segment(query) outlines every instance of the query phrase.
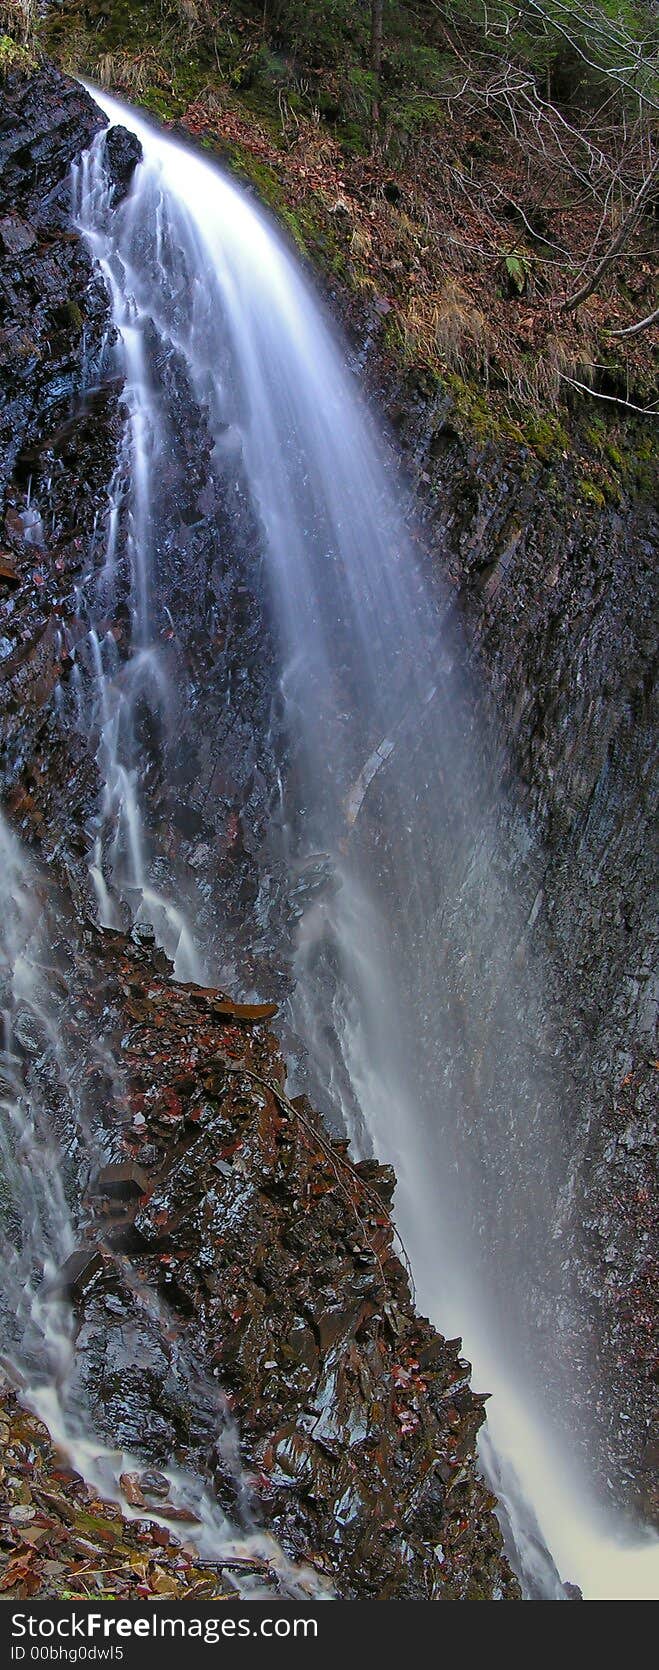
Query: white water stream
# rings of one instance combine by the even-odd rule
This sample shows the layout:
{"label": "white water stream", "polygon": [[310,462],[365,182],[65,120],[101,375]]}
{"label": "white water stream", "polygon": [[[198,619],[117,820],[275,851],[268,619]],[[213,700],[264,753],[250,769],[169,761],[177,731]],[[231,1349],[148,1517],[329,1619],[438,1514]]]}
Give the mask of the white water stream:
{"label": "white water stream", "polygon": [[[98,1161],[99,1133],[93,1131],[85,1100],[84,1044],[75,1034],[75,1009],[68,1002],[67,983],[56,956],[57,924],[47,895],[50,887],[0,816],[0,863],[3,879],[3,910],[0,922],[0,1005],[3,1033],[0,1055],[0,1261],[2,1265],[2,1373],[48,1429],[53,1441],[101,1498],[117,1502],[126,1518],[151,1521],[172,1532],[165,1506],[130,1507],[121,1486],[121,1474],[141,1475],[146,1466],[140,1455],[109,1447],[94,1432],[93,1419],[75,1387],[75,1318],[61,1281],[62,1268],[77,1244],[77,1184],[88,1138]],[[309,1568],[292,1564],[272,1537],[253,1523],[235,1428],[225,1408],[219,1387],[208,1389],[217,1405],[218,1448],[235,1478],[244,1506],[245,1527],[234,1525],[199,1479],[174,1464],[162,1469],[169,1484],[169,1502],[192,1515],[182,1534],[187,1545],[210,1563],[254,1562],[275,1575],[283,1595],[330,1599],[329,1587]],[[229,1575],[229,1583],[245,1598],[264,1600],[272,1596],[272,1584],[250,1569]]]}

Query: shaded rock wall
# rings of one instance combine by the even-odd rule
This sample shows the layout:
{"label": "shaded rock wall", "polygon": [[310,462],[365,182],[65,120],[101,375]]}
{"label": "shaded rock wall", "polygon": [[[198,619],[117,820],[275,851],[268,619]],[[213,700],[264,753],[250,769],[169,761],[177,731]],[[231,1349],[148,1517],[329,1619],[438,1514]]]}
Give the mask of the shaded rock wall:
{"label": "shaded rock wall", "polygon": [[[24,78],[12,72],[3,83],[0,131],[0,214],[2,394],[3,507],[15,473],[27,475],[36,451],[41,455],[53,435],[64,441],[58,430],[65,419],[70,426],[72,400],[81,387],[84,353],[81,345],[92,351],[107,320],[107,305],[102,285],[91,283],[91,265],[70,224],[70,164],[102,125],[102,118],[82,89],[47,68],[39,77]],[[29,435],[29,456],[24,456]]]}
{"label": "shaded rock wall", "polygon": [[[79,1296],[78,1373],[99,1430],[114,1442],[140,1449],[153,1464],[172,1454],[211,1479],[233,1518],[250,1506],[296,1558],[312,1559],[346,1598],[422,1598],[474,1598],[517,1593],[502,1561],[492,1498],[474,1471],[474,1440],[483,1417],[482,1400],[472,1392],[459,1341],[445,1342],[413,1312],[405,1271],[395,1254],[388,1208],[394,1176],[374,1163],[351,1166],[342,1143],[331,1142],[307,1101],[283,1095],[284,1063],[265,1021],[236,1019],[221,992],[172,983],[167,968],[155,970],[148,940],[95,935],[84,1005],[102,1015],[105,1039],[116,1049],[122,1033],[123,1094],[105,1153],[111,1163],[89,1173],[85,1242],[102,1249],[102,1261]],[[238,1422],[242,1470],[236,1474],[231,1423]]]}
{"label": "shaded rock wall", "polygon": [[[12,74],[2,83],[0,109],[0,446],[3,460],[0,481],[4,566],[0,573],[3,624],[0,642],[0,685],[2,705],[2,787],[27,809],[51,845],[82,845],[81,831],[65,830],[68,803],[87,804],[95,786],[93,760],[72,729],[63,737],[52,697],[61,677],[71,670],[71,651],[81,630],[76,618],[75,587],[86,567],[95,518],[103,513],[121,432],[117,387],[91,385],[87,373],[110,326],[108,296],[71,224],[70,167],[103,122],[85,91],[47,67],[36,77]],[[58,731],[60,755],[56,774],[47,773],[49,750]]]}

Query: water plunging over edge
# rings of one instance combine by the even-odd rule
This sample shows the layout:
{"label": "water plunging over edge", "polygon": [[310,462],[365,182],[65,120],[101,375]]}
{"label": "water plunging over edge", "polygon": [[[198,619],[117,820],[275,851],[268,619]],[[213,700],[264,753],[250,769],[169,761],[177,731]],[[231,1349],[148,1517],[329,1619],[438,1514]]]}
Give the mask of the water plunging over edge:
{"label": "water plunging over edge", "polygon": [[[312,293],[274,230],[248,199],[204,159],[157,132],[117,102],[90,90],[108,117],[137,131],[146,155],[121,216],[127,243],[107,242],[101,176],[83,159],[84,233],[109,283],[128,373],[133,587],[131,657],[119,671],[111,644],[89,631],[105,792],[104,825],[89,854],[101,921],[110,923],[123,887],[177,958],[177,973],[196,973],[198,952],[168,895],[153,886],[145,856],[139,746],[134,724],[135,684],[156,707],[161,664],[150,638],[148,553],[151,492],[157,480],[157,443],[137,326],[154,314],[188,364],[191,380],[213,423],[226,427],[227,401],[265,534],[284,662],[282,683],[291,732],[297,732],[307,797],[285,808],[284,822],[297,863],[328,849],[336,888],[305,906],[300,923],[294,1020],[357,1148],[394,1163],[399,1177],[395,1211],[413,1262],[419,1298],[443,1331],[463,1327],[477,1377],[493,1394],[482,1454],[512,1526],[520,1564],[548,1596],[562,1593],[542,1541],[588,1596],[649,1598],[659,1565],[656,1540],[626,1550],[550,1430],[542,1399],[528,1400],[514,1356],[507,1361],[465,1264],[470,1248],[451,1205],[489,1159],[451,1148],[450,1133],[437,1131],[418,1091],[411,1026],[391,1027],[392,1014],[420,1012],[419,1045],[444,1097],[454,1089],[445,1062],[454,1039],[432,1036],[443,977],[436,952],[452,925],[445,899],[440,911],[432,879],[439,850],[435,815],[451,828],[456,850],[465,847],[464,808],[475,814],[475,786],[446,702],[451,654],[442,640],[438,608],[426,589],[366,414]],[[486,830],[461,882],[462,900],[481,910],[497,863],[495,845]],[[158,287],[158,264],[171,258],[177,240],[184,299],[177,315]],[[475,1101],[502,1113],[501,1064],[490,1080],[481,1061],[473,1080]],[[153,216],[151,243],[158,259],[126,263],[132,236],[143,213]],[[119,513],[114,507],[104,564],[110,592]],[[466,1034],[473,1061],[458,1073],[461,1105],[475,1054],[473,1031]],[[507,903],[498,896],[490,927],[500,933]],[[331,993],[332,1037],[323,1023]],[[426,986],[432,997],[420,1011],[417,999]],[[397,984],[392,975],[398,956],[404,973]],[[387,850],[378,855],[378,818]],[[503,994],[503,1021],[512,1026]]]}
{"label": "water plunging over edge", "polygon": [[[0,1224],[0,1255],[3,1271],[3,1375],[47,1429],[53,1442],[103,1499],[117,1503],[125,1519],[148,1520],[171,1533],[171,1521],[152,1504],[133,1508],[121,1487],[121,1474],[144,1471],[144,1459],[124,1449],[112,1449],[94,1434],[93,1425],[80,1393],[71,1394],[76,1335],[72,1307],[62,1288],[61,1270],[79,1240],[72,1197],[78,1196],[71,1177],[75,1155],[82,1160],[90,1132],[66,1000],[52,964],[55,933],[44,879],[0,814],[0,864],[3,876],[3,913],[0,928],[0,982],[3,1034],[0,1055],[0,1175],[3,1197]],[[199,1477],[174,1464],[163,1466],[172,1505],[193,1515],[185,1534],[203,1562],[256,1560],[277,1577],[283,1595],[319,1600],[332,1599],[328,1584],[311,1569],[288,1560],[272,1535],[253,1525],[235,1428],[221,1404],[221,1389],[213,1387],[218,1406],[218,1440],[247,1507],[245,1529],[232,1523]],[[229,1574],[228,1580],[244,1599],[272,1599],[272,1588],[255,1575]]]}
{"label": "water plunging over edge", "polygon": [[[521,1564],[538,1573],[536,1542],[547,1541],[566,1576],[577,1579],[587,1595],[649,1596],[659,1572],[656,1538],[626,1549],[551,1429],[542,1401],[530,1406],[510,1369],[483,1335],[483,1307],[474,1301],[459,1251],[460,1282],[435,1282],[448,1248],[438,1218],[436,1155],[417,1145],[419,1122],[386,1020],[402,995],[386,990],[388,956],[376,903],[369,897],[371,852],[346,858],[346,825],[355,824],[372,782],[385,778],[401,714],[408,706],[422,731],[434,726],[433,741],[421,751],[421,770],[455,768],[449,745],[438,753],[436,727],[451,728],[450,713],[436,713],[433,701],[438,658],[437,609],[425,590],[406,529],[388,488],[369,421],[320,312],[295,263],[264,216],[207,161],[154,130],[115,101],[93,92],[104,112],[137,132],[146,155],[132,191],[132,214],[145,207],[141,192],[157,184],[159,257],[175,231],[193,304],[171,335],[187,358],[192,381],[214,420],[225,412],[226,334],[238,387],[234,421],[240,430],[245,464],[265,533],[284,652],[287,710],[298,721],[309,800],[289,813],[299,853],[329,848],[341,885],[329,900],[306,910],[300,927],[296,1020],[312,1051],[319,1029],[308,951],[324,939],[353,973],[334,995],[339,1009],[331,1089],[340,1088],[337,1064],[350,1079],[350,1096],[338,1095],[352,1136],[395,1164],[399,1178],[395,1210],[413,1261],[419,1296],[441,1327],[464,1326],[476,1373],[493,1392],[483,1453],[512,1525]],[[409,816],[408,794],[420,788],[412,767],[411,780],[403,769],[384,804],[385,815]],[[432,894],[423,893],[420,867],[401,881],[423,895],[412,902],[432,928]],[[473,810],[469,763],[459,784]],[[492,856],[486,835],[481,865],[487,871]],[[410,652],[418,657],[410,679],[406,662]],[[547,1565],[538,1580],[554,1583]],[[400,935],[400,914],[388,929]],[[148,301],[158,309],[157,284]],[[355,696],[364,722],[356,724]],[[431,631],[419,628],[425,612]]]}

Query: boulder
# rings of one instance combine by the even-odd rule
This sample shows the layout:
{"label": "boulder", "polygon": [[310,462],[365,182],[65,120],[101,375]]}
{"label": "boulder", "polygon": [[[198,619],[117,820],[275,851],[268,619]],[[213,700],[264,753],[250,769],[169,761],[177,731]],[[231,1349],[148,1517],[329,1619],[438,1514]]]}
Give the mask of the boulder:
{"label": "boulder", "polygon": [[124,200],[128,193],[134,171],[142,156],[141,143],[136,135],[120,125],[110,127],[106,135],[106,156],[108,168],[113,180],[112,202],[115,207]]}

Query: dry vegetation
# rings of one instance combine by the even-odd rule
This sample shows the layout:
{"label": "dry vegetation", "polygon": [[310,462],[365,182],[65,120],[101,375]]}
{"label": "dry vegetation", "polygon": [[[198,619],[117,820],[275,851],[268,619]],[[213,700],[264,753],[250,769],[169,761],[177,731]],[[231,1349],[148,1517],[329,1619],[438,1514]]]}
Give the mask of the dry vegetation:
{"label": "dry vegetation", "polygon": [[[655,416],[657,325],[657,21],[646,0],[579,0],[569,7],[560,0],[481,0],[475,9],[463,0],[384,0],[382,57],[375,85],[370,30],[373,8],[336,0],[277,0],[224,4],[219,0],[146,0],[137,8],[122,0],[66,0],[45,20],[45,43],[66,66],[84,72],[182,126],[227,157],[253,183],[306,252],[361,302],[378,298],[390,348],[439,376],[481,391],[513,421],[572,401]],[[1,0],[5,10],[21,11],[22,0]]]}

